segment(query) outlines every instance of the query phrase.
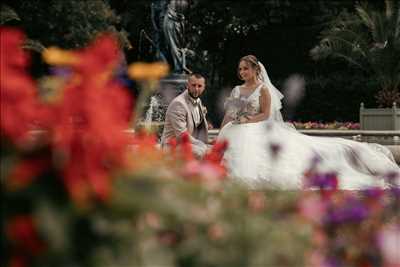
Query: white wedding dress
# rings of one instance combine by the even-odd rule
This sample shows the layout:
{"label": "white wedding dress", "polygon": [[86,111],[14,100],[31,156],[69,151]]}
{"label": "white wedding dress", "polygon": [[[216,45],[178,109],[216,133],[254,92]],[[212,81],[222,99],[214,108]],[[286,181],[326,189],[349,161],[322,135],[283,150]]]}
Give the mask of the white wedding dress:
{"label": "white wedding dress", "polygon": [[[319,172],[324,173],[333,172],[337,174],[340,189],[356,190],[374,186],[387,187],[388,185],[383,178],[385,174],[394,173],[400,175],[400,169],[394,161],[391,152],[383,146],[376,144],[368,144],[341,138],[321,137],[313,137],[302,134],[293,127],[283,122],[279,109],[281,108],[280,100],[283,96],[279,92],[270,82],[265,72],[267,82],[263,82],[269,90],[271,97],[271,115],[269,119],[255,123],[236,124],[231,122],[227,123],[221,130],[217,139],[228,141],[228,147],[223,158],[231,178],[253,189],[261,189],[296,190],[305,188],[303,182],[304,174],[318,158],[317,168]],[[247,98],[255,114],[261,111],[259,100],[261,85]],[[231,97],[240,97],[240,87],[236,86],[231,93]]]}

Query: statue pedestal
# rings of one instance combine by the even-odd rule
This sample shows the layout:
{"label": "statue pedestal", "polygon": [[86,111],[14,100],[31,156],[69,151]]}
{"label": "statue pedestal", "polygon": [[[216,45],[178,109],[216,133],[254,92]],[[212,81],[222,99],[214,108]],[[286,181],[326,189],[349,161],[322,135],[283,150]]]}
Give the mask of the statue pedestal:
{"label": "statue pedestal", "polygon": [[162,96],[164,105],[168,106],[171,101],[178,95],[184,91],[186,87],[188,76],[187,74],[173,74],[161,80],[160,81],[160,85],[159,94]]}

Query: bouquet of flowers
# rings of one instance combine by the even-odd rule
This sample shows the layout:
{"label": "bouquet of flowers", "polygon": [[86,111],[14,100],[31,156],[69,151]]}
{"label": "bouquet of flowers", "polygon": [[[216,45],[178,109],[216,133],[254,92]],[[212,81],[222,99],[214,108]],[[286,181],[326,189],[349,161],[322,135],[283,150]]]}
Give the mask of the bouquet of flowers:
{"label": "bouquet of flowers", "polygon": [[233,118],[233,123],[240,123],[242,119],[249,115],[250,105],[249,101],[244,97],[235,97],[231,96],[229,97],[228,97],[224,104],[224,106],[226,113],[229,117]]}

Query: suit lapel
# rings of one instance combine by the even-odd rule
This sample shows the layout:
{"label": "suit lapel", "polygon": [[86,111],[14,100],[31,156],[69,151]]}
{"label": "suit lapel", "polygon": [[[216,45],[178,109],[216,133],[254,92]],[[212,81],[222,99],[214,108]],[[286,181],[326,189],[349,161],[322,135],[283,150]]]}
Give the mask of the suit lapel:
{"label": "suit lapel", "polygon": [[208,126],[206,118],[206,114],[204,112],[204,107],[201,101],[200,100],[199,108],[200,116],[202,121],[201,122],[199,131],[200,130],[202,135],[204,135],[203,138],[203,139],[207,140],[208,132]]}
{"label": "suit lapel", "polygon": [[[191,122],[189,118],[188,119],[188,130],[192,132],[195,128],[194,114],[192,113],[194,112],[192,103],[191,102],[189,99],[188,91],[186,90],[183,94],[184,100],[186,104],[189,114],[190,112]],[[189,129],[190,128],[192,129]]]}
{"label": "suit lapel", "polygon": [[185,99],[191,114],[192,122],[194,127],[192,128],[195,128],[195,117],[194,110],[195,106],[192,103],[189,98],[188,92],[186,90]]}
{"label": "suit lapel", "polygon": [[204,106],[203,106],[201,101],[200,100],[199,109],[200,115],[202,122],[206,122],[206,116],[204,112]]}

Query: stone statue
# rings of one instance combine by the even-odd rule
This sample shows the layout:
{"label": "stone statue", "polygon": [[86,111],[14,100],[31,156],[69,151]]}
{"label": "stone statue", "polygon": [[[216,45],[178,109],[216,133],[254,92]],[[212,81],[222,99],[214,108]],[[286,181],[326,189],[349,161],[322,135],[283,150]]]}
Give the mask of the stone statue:
{"label": "stone statue", "polygon": [[164,36],[163,29],[164,18],[167,11],[168,5],[168,0],[154,0],[151,4],[151,16],[152,24],[154,29],[153,34],[153,43],[155,47],[156,52],[155,53],[155,59],[159,61],[167,61],[166,55],[167,53],[166,49],[166,45]]}
{"label": "stone statue", "polygon": [[158,107],[161,111],[164,115],[170,101],[176,96],[186,89],[187,79],[187,74],[193,72],[187,68],[187,58],[194,55],[193,51],[187,48],[188,44],[186,43],[184,31],[185,31],[185,17],[184,12],[189,7],[188,0],[153,0],[151,4],[151,16],[153,27],[153,37],[151,41],[155,50],[154,59],[166,62],[170,65],[171,72],[169,76],[160,80],[160,90],[158,92],[157,99],[160,104]]}
{"label": "stone statue", "polygon": [[167,10],[164,16],[163,25],[163,32],[165,44],[166,51],[165,56],[166,60],[170,65],[173,73],[176,74],[191,73],[191,71],[187,68],[186,63],[186,57],[189,55],[193,55],[193,51],[187,48],[184,36],[185,26],[185,20],[184,11],[188,8],[188,4],[187,0],[171,0],[168,5]]}

